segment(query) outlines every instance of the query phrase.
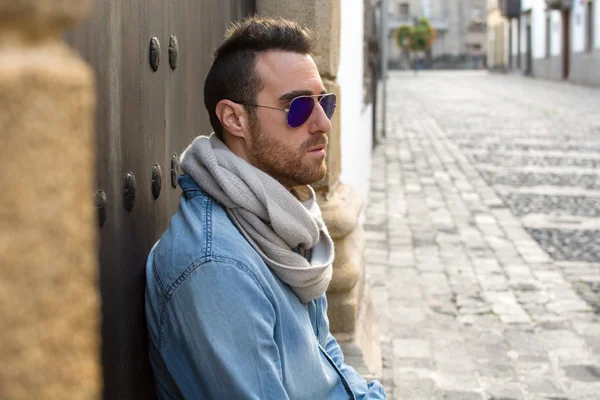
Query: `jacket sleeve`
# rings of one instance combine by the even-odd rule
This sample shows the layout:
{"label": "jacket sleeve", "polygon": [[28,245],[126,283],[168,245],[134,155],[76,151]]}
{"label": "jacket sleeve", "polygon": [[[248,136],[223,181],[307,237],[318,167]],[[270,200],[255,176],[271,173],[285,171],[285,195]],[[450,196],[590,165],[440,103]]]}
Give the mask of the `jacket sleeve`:
{"label": "jacket sleeve", "polygon": [[325,345],[325,350],[335,363],[347,380],[357,400],[379,400],[387,398],[383,386],[379,382],[375,380],[368,382],[352,367],[344,363],[344,358],[342,350],[337,341],[329,331],[329,322],[325,311],[323,318],[326,325],[327,333],[327,337]]}
{"label": "jacket sleeve", "polygon": [[164,336],[160,352],[168,370],[184,399],[277,399],[288,399],[282,381],[282,373],[278,349],[273,337],[276,314],[272,304],[256,279],[245,266],[231,262],[219,262],[211,261],[198,267],[175,289],[165,309]]}

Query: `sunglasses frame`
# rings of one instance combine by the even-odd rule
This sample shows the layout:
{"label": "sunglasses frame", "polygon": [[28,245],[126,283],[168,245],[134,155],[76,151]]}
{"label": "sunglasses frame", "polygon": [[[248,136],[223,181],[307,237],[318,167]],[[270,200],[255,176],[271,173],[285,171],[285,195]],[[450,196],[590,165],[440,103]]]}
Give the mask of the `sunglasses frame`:
{"label": "sunglasses frame", "polygon": [[[315,104],[318,103],[321,108],[325,111],[323,107],[320,102],[323,98],[329,96],[333,96],[336,102],[333,106],[333,111],[331,115],[332,116],[327,119],[331,120],[334,114],[337,107],[337,96],[333,93],[322,93],[324,94],[308,95],[302,95],[295,97],[290,101],[290,105],[286,108],[280,108],[262,105],[254,104],[248,104],[236,102],[236,103],[247,106],[254,107],[264,108],[282,111],[286,112],[286,124],[292,129],[297,129],[303,126],[308,120],[314,111]],[[289,121],[289,113],[293,102],[300,98],[308,98],[313,98],[314,100],[313,108],[307,119],[303,123],[296,127],[290,126]]]}

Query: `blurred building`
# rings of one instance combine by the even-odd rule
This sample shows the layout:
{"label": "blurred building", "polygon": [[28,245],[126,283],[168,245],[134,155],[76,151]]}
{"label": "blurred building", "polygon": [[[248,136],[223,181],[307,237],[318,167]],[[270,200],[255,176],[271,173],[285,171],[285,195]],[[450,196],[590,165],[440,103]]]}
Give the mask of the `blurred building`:
{"label": "blurred building", "polygon": [[520,16],[521,12],[521,0],[488,0],[487,5],[487,62],[489,70],[505,72],[514,67],[513,60],[513,49],[515,45],[512,34],[510,34],[512,21]]}
{"label": "blurred building", "polygon": [[486,0],[390,0],[388,9],[390,25],[389,48],[389,60],[391,68],[406,68],[410,66],[409,54],[400,50],[396,42],[395,31],[401,25],[416,23],[422,17],[427,17],[437,33],[437,37],[427,56],[426,66],[430,68],[479,68],[485,65],[486,53]]}
{"label": "blurred building", "polygon": [[598,0],[523,0],[521,12],[521,31],[519,36],[525,61],[521,68],[526,73],[542,78],[560,80],[567,80],[577,83],[600,86],[600,18],[600,5]]}
{"label": "blurred building", "polygon": [[600,22],[600,0],[488,0],[488,56],[490,69],[503,70],[516,70],[526,75],[555,80],[566,80],[577,83],[600,86]]}

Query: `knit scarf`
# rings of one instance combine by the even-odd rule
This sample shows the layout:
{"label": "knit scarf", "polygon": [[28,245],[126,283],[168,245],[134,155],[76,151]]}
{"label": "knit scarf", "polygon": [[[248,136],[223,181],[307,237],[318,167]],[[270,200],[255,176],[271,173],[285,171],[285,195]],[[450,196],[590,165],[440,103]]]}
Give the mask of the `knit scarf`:
{"label": "knit scarf", "polygon": [[[313,300],[324,294],[332,277],[332,264],[334,256],[333,242],[322,219],[321,212],[316,200],[314,190],[308,185],[300,189],[307,194],[301,201],[271,176],[237,156],[213,133],[210,137],[198,136],[181,155],[181,167],[202,189],[223,206],[233,222],[249,243],[258,253],[274,274],[291,287],[293,291],[303,303]],[[300,253],[310,252],[309,260]]]}

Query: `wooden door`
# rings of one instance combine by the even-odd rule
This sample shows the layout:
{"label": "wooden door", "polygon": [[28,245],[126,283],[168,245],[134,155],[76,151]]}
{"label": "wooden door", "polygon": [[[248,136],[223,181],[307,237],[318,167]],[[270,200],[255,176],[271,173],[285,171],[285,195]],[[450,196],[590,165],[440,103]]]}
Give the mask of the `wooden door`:
{"label": "wooden door", "polygon": [[570,72],[570,42],[571,44],[570,35],[570,10],[562,10],[562,45],[563,67],[563,79],[568,79]]}
{"label": "wooden door", "polygon": [[223,33],[231,21],[243,18],[255,10],[254,0],[94,0],[92,12],[86,22],[66,35],[67,40],[93,67],[97,81],[97,192],[89,195],[95,199],[99,213],[100,260],[99,283],[102,299],[102,357],[105,399],[154,399],[155,395],[151,370],[147,354],[148,341],[144,313],[145,262],[148,252],[167,226],[170,218],[177,208],[180,191],[175,187],[179,154],[195,136],[212,132],[203,101],[203,82],[210,66],[212,53],[222,39]]}

